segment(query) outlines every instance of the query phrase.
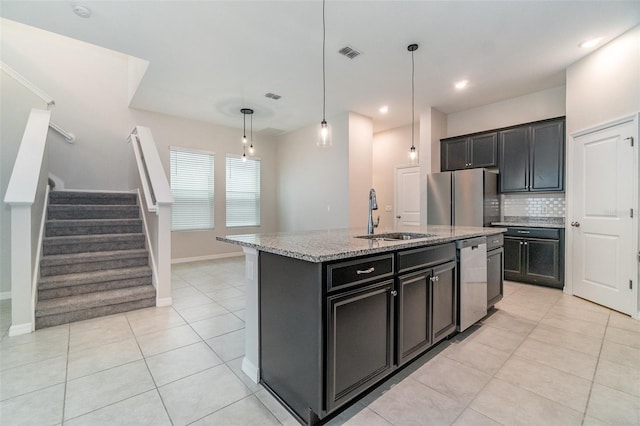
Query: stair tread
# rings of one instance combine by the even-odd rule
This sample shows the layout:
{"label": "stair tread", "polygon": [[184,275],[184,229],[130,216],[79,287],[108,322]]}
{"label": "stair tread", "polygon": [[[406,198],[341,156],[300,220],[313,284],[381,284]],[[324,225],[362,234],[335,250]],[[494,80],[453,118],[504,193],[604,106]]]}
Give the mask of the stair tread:
{"label": "stair tread", "polygon": [[133,224],[137,224],[142,222],[142,218],[128,218],[114,219],[107,218],[103,219],[50,219],[46,220],[46,226],[62,227],[69,226],[80,226],[103,225]]}
{"label": "stair tread", "polygon": [[52,315],[93,308],[97,307],[123,303],[153,297],[155,296],[155,288],[150,284],[148,285],[116,289],[63,297],[38,301],[36,305],[36,316]]}
{"label": "stair tread", "polygon": [[86,241],[116,239],[121,240],[135,237],[138,238],[144,238],[144,233],[114,233],[112,234],[90,234],[61,236],[45,237],[43,239],[44,242],[54,243],[57,242],[64,242],[70,240],[76,240],[86,242]]}
{"label": "stair tread", "polygon": [[100,202],[104,202],[104,204],[109,204],[114,200],[118,200],[130,204],[137,204],[137,194],[130,192],[99,192],[77,191],[52,191],[50,194],[50,204],[54,205],[65,204],[77,204],[78,201],[84,201],[90,204],[100,204]]}
{"label": "stair tread", "polygon": [[116,269],[111,269],[89,272],[73,273],[69,274],[41,277],[38,282],[38,289],[48,289],[63,285],[68,286],[75,285],[79,285],[85,282],[102,282],[111,280],[146,276],[151,275],[151,268],[148,266],[135,267]]}
{"label": "stair tread", "polygon": [[76,263],[80,261],[91,261],[95,258],[110,259],[121,259],[135,256],[148,255],[148,250],[144,249],[130,249],[128,250],[119,250],[105,251],[87,252],[67,254],[46,255],[41,257],[41,265],[45,264],[48,266],[58,264]]}

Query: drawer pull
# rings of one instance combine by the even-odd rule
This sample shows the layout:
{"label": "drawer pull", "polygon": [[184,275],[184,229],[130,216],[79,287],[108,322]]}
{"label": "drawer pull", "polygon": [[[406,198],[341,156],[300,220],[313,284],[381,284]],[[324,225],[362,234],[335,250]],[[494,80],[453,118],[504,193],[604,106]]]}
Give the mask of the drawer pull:
{"label": "drawer pull", "polygon": [[518,230],[517,232],[521,234],[528,234],[531,232],[529,231]]}
{"label": "drawer pull", "polygon": [[496,244],[500,243],[500,240],[494,240],[492,241],[495,245]]}
{"label": "drawer pull", "polygon": [[356,271],[358,275],[363,274],[369,274],[375,271],[375,268],[373,267],[371,267],[365,270],[358,270]]}

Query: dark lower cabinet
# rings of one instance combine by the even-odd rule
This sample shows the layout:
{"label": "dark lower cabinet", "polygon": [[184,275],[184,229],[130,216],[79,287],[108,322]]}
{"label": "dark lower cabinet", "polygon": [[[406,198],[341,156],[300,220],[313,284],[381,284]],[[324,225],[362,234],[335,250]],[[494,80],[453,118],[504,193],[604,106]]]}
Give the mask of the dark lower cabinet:
{"label": "dark lower cabinet", "polygon": [[394,315],[393,279],[366,288],[329,297],[327,305],[328,312],[327,369],[326,373],[327,387],[327,409],[330,410],[349,400],[387,374],[393,369]]}
{"label": "dark lower cabinet", "polygon": [[398,280],[398,361],[399,365],[403,364],[430,346],[432,341],[431,330],[431,301],[430,280],[431,276],[430,271],[426,270],[408,275],[400,276]]}
{"label": "dark lower cabinet", "polygon": [[455,331],[457,314],[456,309],[457,305],[456,288],[456,262],[450,262],[433,269],[433,274],[431,278],[432,298],[432,344],[437,343],[448,336]]}
{"label": "dark lower cabinet", "polygon": [[434,268],[425,270],[398,277],[398,365],[402,365],[420,354],[455,331],[456,323],[456,262],[452,261]]}
{"label": "dark lower cabinet", "polygon": [[329,416],[395,371],[401,365],[415,358],[456,330],[456,276],[455,243],[448,243],[324,263],[315,263],[264,252],[259,255],[260,285],[260,374],[262,384],[291,410],[305,424],[314,424]]}
{"label": "dark lower cabinet", "polygon": [[549,286],[558,288],[562,288],[564,283],[564,245],[563,230],[559,229],[533,228],[509,228],[504,237],[504,278],[508,280],[525,282]]}

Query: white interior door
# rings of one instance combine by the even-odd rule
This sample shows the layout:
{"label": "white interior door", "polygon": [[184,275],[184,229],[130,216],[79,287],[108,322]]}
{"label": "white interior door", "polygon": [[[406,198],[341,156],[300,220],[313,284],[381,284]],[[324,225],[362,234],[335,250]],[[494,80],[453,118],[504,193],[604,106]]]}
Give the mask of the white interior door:
{"label": "white interior door", "polygon": [[634,170],[637,147],[633,146],[633,138],[635,130],[633,120],[614,126],[574,137],[574,166],[572,176],[572,215],[568,219],[572,225],[566,231],[572,233],[572,260],[573,294],[630,315],[635,307],[632,286],[636,285],[634,221],[636,199],[634,192],[637,175]]}
{"label": "white interior door", "polygon": [[396,168],[395,185],[395,226],[420,226],[420,166],[413,166],[411,167],[400,167]]}

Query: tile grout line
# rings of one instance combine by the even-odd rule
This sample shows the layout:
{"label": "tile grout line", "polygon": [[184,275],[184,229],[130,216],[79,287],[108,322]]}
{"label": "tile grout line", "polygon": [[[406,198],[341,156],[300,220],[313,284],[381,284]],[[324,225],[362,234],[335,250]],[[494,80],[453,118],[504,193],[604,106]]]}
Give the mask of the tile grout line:
{"label": "tile grout line", "polygon": [[[497,374],[504,366],[514,355],[518,349],[530,336],[533,331],[539,326],[542,319],[535,321],[536,325],[530,330],[522,340],[513,350],[505,360],[496,371],[496,372],[492,374],[490,379],[485,384],[465,406],[458,416],[454,420],[451,424],[455,423],[462,414],[467,408],[472,409],[471,405],[487,386],[492,380],[502,380],[495,377]],[[555,303],[551,304],[542,317],[543,319],[557,303],[557,300]],[[502,423],[495,419],[483,413],[478,412],[482,415],[502,425]],[[493,327],[489,324],[484,324],[481,325],[491,327]],[[527,389],[521,388],[527,391]],[[492,328],[497,328],[496,326]]]}
{"label": "tile grout line", "polygon": [[173,419],[171,417],[169,413],[164,400],[162,397],[155,379],[151,371],[147,362],[146,357],[140,345],[131,325],[129,318],[125,315],[126,320],[129,327],[134,337],[136,344],[144,362],[148,373],[154,385],[156,393],[157,393],[163,406],[166,415],[172,425],[174,425]]}
{"label": "tile grout line", "polygon": [[65,369],[65,375],[63,396],[62,405],[61,421],[60,425],[64,425],[65,421],[65,415],[67,394],[69,367],[70,344],[71,338],[71,329],[70,325],[67,325],[68,330],[67,341],[67,351]]}
{"label": "tile grout line", "polygon": [[583,425],[586,419],[587,413],[591,399],[594,383],[595,385],[595,377],[597,373],[603,348],[606,335],[606,331],[611,317],[611,313],[609,311],[608,315],[607,322],[605,326],[605,332],[602,337],[600,348],[598,355],[591,382],[587,399],[587,401],[583,415],[581,424]]}

